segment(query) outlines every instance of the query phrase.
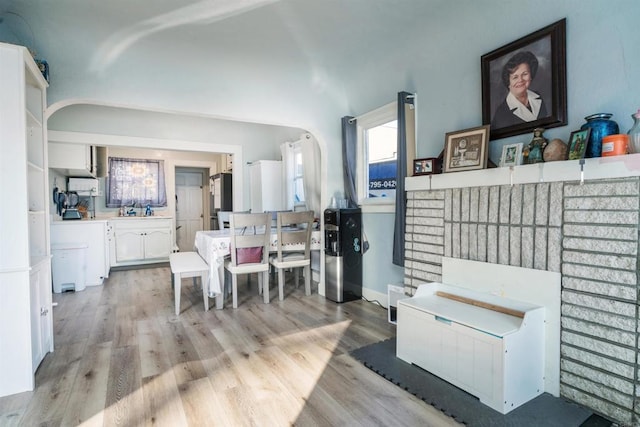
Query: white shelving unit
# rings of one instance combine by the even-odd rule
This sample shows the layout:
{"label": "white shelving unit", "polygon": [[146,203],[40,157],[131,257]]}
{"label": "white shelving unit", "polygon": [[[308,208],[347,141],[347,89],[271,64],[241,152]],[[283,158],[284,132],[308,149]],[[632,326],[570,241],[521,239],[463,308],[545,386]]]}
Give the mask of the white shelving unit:
{"label": "white shelving unit", "polygon": [[0,396],[33,390],[35,372],[46,353],[53,350],[52,303],[49,231],[49,213],[45,110],[47,84],[27,49],[21,46],[0,43],[0,151],[0,186],[7,190],[0,211],[0,298]]}

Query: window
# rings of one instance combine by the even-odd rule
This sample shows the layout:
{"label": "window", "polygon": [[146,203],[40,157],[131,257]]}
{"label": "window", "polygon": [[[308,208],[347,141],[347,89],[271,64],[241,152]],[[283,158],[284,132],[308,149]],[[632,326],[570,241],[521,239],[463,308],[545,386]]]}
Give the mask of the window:
{"label": "window", "polygon": [[303,175],[304,172],[302,151],[300,142],[294,144],[293,151],[294,159],[293,163],[294,167],[293,181],[294,197],[294,206],[303,205],[305,204],[304,184]]}
{"label": "window", "polygon": [[376,204],[386,204],[393,205],[395,201],[395,192],[397,176],[397,103],[393,102],[358,118],[357,122],[358,142],[357,182],[358,200],[359,205]]}
{"label": "window", "polygon": [[122,206],[129,206],[142,207],[148,204],[154,207],[167,207],[164,172],[164,162],[160,160],[153,160],[118,158],[109,157],[109,173],[106,200],[106,208],[118,208]]}

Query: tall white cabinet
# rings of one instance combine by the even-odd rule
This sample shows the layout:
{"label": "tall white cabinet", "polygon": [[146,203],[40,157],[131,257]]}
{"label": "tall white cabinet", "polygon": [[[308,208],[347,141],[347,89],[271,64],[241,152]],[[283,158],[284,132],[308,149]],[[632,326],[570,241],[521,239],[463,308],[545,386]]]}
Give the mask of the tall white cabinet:
{"label": "tall white cabinet", "polygon": [[250,202],[251,212],[260,213],[262,212],[283,210],[283,181],[282,162],[273,160],[260,160],[254,162],[249,166],[250,176]]}
{"label": "tall white cabinet", "polygon": [[49,216],[45,110],[47,84],[30,54],[24,47],[0,43],[0,186],[3,190],[3,199],[0,205],[0,302],[0,397],[34,389],[34,373],[47,352],[53,351],[51,264],[49,236]]}

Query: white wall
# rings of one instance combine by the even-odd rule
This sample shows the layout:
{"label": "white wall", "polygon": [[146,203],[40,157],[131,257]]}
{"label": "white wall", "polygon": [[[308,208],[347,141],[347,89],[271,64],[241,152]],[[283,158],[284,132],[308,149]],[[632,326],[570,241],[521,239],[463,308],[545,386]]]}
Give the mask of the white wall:
{"label": "white wall", "polygon": [[[359,115],[394,100],[399,90],[417,92],[418,157],[435,156],[442,150],[445,132],[481,125],[480,56],[562,18],[567,18],[567,56],[568,126],[547,130],[545,136],[565,139],[582,124],[586,115],[598,112],[611,112],[624,131],[631,126],[630,116],[640,105],[636,94],[640,93],[640,57],[637,53],[637,42],[640,38],[640,3],[635,0],[539,0],[531,1],[477,0],[441,1],[408,0],[396,6],[412,8],[419,20],[407,20],[408,25],[397,29],[376,25],[367,30],[377,33],[376,44],[361,45],[349,55],[350,61],[324,64],[348,48],[336,42],[334,52],[315,51],[311,33],[304,33],[302,26],[319,23],[315,2],[279,2],[274,8],[283,13],[295,7],[309,7],[308,14],[297,16],[299,22],[287,21],[296,37],[289,37],[273,62],[265,63],[265,55],[256,47],[252,58],[217,39],[210,40],[226,57],[207,56],[179,45],[173,32],[158,40],[144,40],[119,57],[118,61],[97,70],[76,61],[72,48],[61,57],[48,57],[53,73],[48,99],[53,103],[69,99],[86,99],[116,105],[125,105],[287,126],[308,131],[316,137],[322,149],[323,201],[325,205],[332,194],[342,191],[340,116]],[[74,45],[74,36],[62,31],[39,38],[45,58],[55,44]],[[380,260],[365,255],[365,271],[374,278],[393,268],[390,258],[382,254]],[[70,11],[45,8],[34,12],[22,11],[37,32],[41,23]],[[503,144],[530,141],[530,134],[491,142],[490,157],[496,164]],[[107,29],[101,26],[81,41],[98,47]],[[381,230],[366,228],[371,241],[380,233],[387,240],[388,229]],[[370,281],[364,285],[384,292],[384,281]],[[263,34],[257,22],[249,37],[258,38]],[[236,21],[220,22],[221,31],[230,29]],[[262,150],[261,145],[247,143],[245,151]],[[162,126],[161,120],[149,119],[148,128]],[[344,19],[344,15],[336,8],[335,19]],[[400,31],[402,41],[393,36],[394,30]],[[307,56],[298,57],[300,45]],[[151,50],[162,52],[160,56],[150,54]],[[349,35],[340,28],[339,36]]]}
{"label": "white wall", "polygon": [[[248,163],[261,159],[276,160],[281,159],[280,142],[297,140],[302,132],[301,129],[182,115],[93,105],[71,105],[51,113],[48,123],[49,130],[57,130],[72,131],[80,135],[106,135],[113,144],[118,144],[122,141],[134,141],[138,138],[148,138],[165,141],[173,149],[183,151],[195,150],[189,156],[196,158],[203,157],[210,160],[211,153],[223,153],[238,150],[242,150],[242,160],[234,163],[233,173],[242,174],[245,190],[240,185],[238,191],[244,206],[249,206],[248,177]],[[85,143],[96,145],[102,144],[90,138]],[[184,156],[173,151],[167,158]],[[218,170],[222,170],[222,163],[217,161]],[[201,153],[204,147],[212,147],[204,149],[208,152]]]}

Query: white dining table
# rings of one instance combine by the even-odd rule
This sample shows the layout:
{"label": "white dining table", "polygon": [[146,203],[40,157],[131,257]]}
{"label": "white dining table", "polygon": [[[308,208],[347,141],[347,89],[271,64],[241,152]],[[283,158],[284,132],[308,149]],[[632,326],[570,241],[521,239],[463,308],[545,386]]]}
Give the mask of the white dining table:
{"label": "white dining table", "polygon": [[[216,298],[216,308],[222,309],[224,296],[223,294],[224,275],[224,258],[230,254],[230,229],[224,229],[222,230],[197,231],[195,238],[195,248],[197,252],[205,261],[209,267],[209,277],[208,284],[202,284],[208,286],[208,295],[212,298]],[[311,237],[311,250],[322,250],[321,234],[319,230],[313,230]],[[270,248],[270,252],[277,252],[277,233],[275,228],[272,228],[271,233]],[[286,250],[291,251],[304,250],[304,244],[286,245]]]}

